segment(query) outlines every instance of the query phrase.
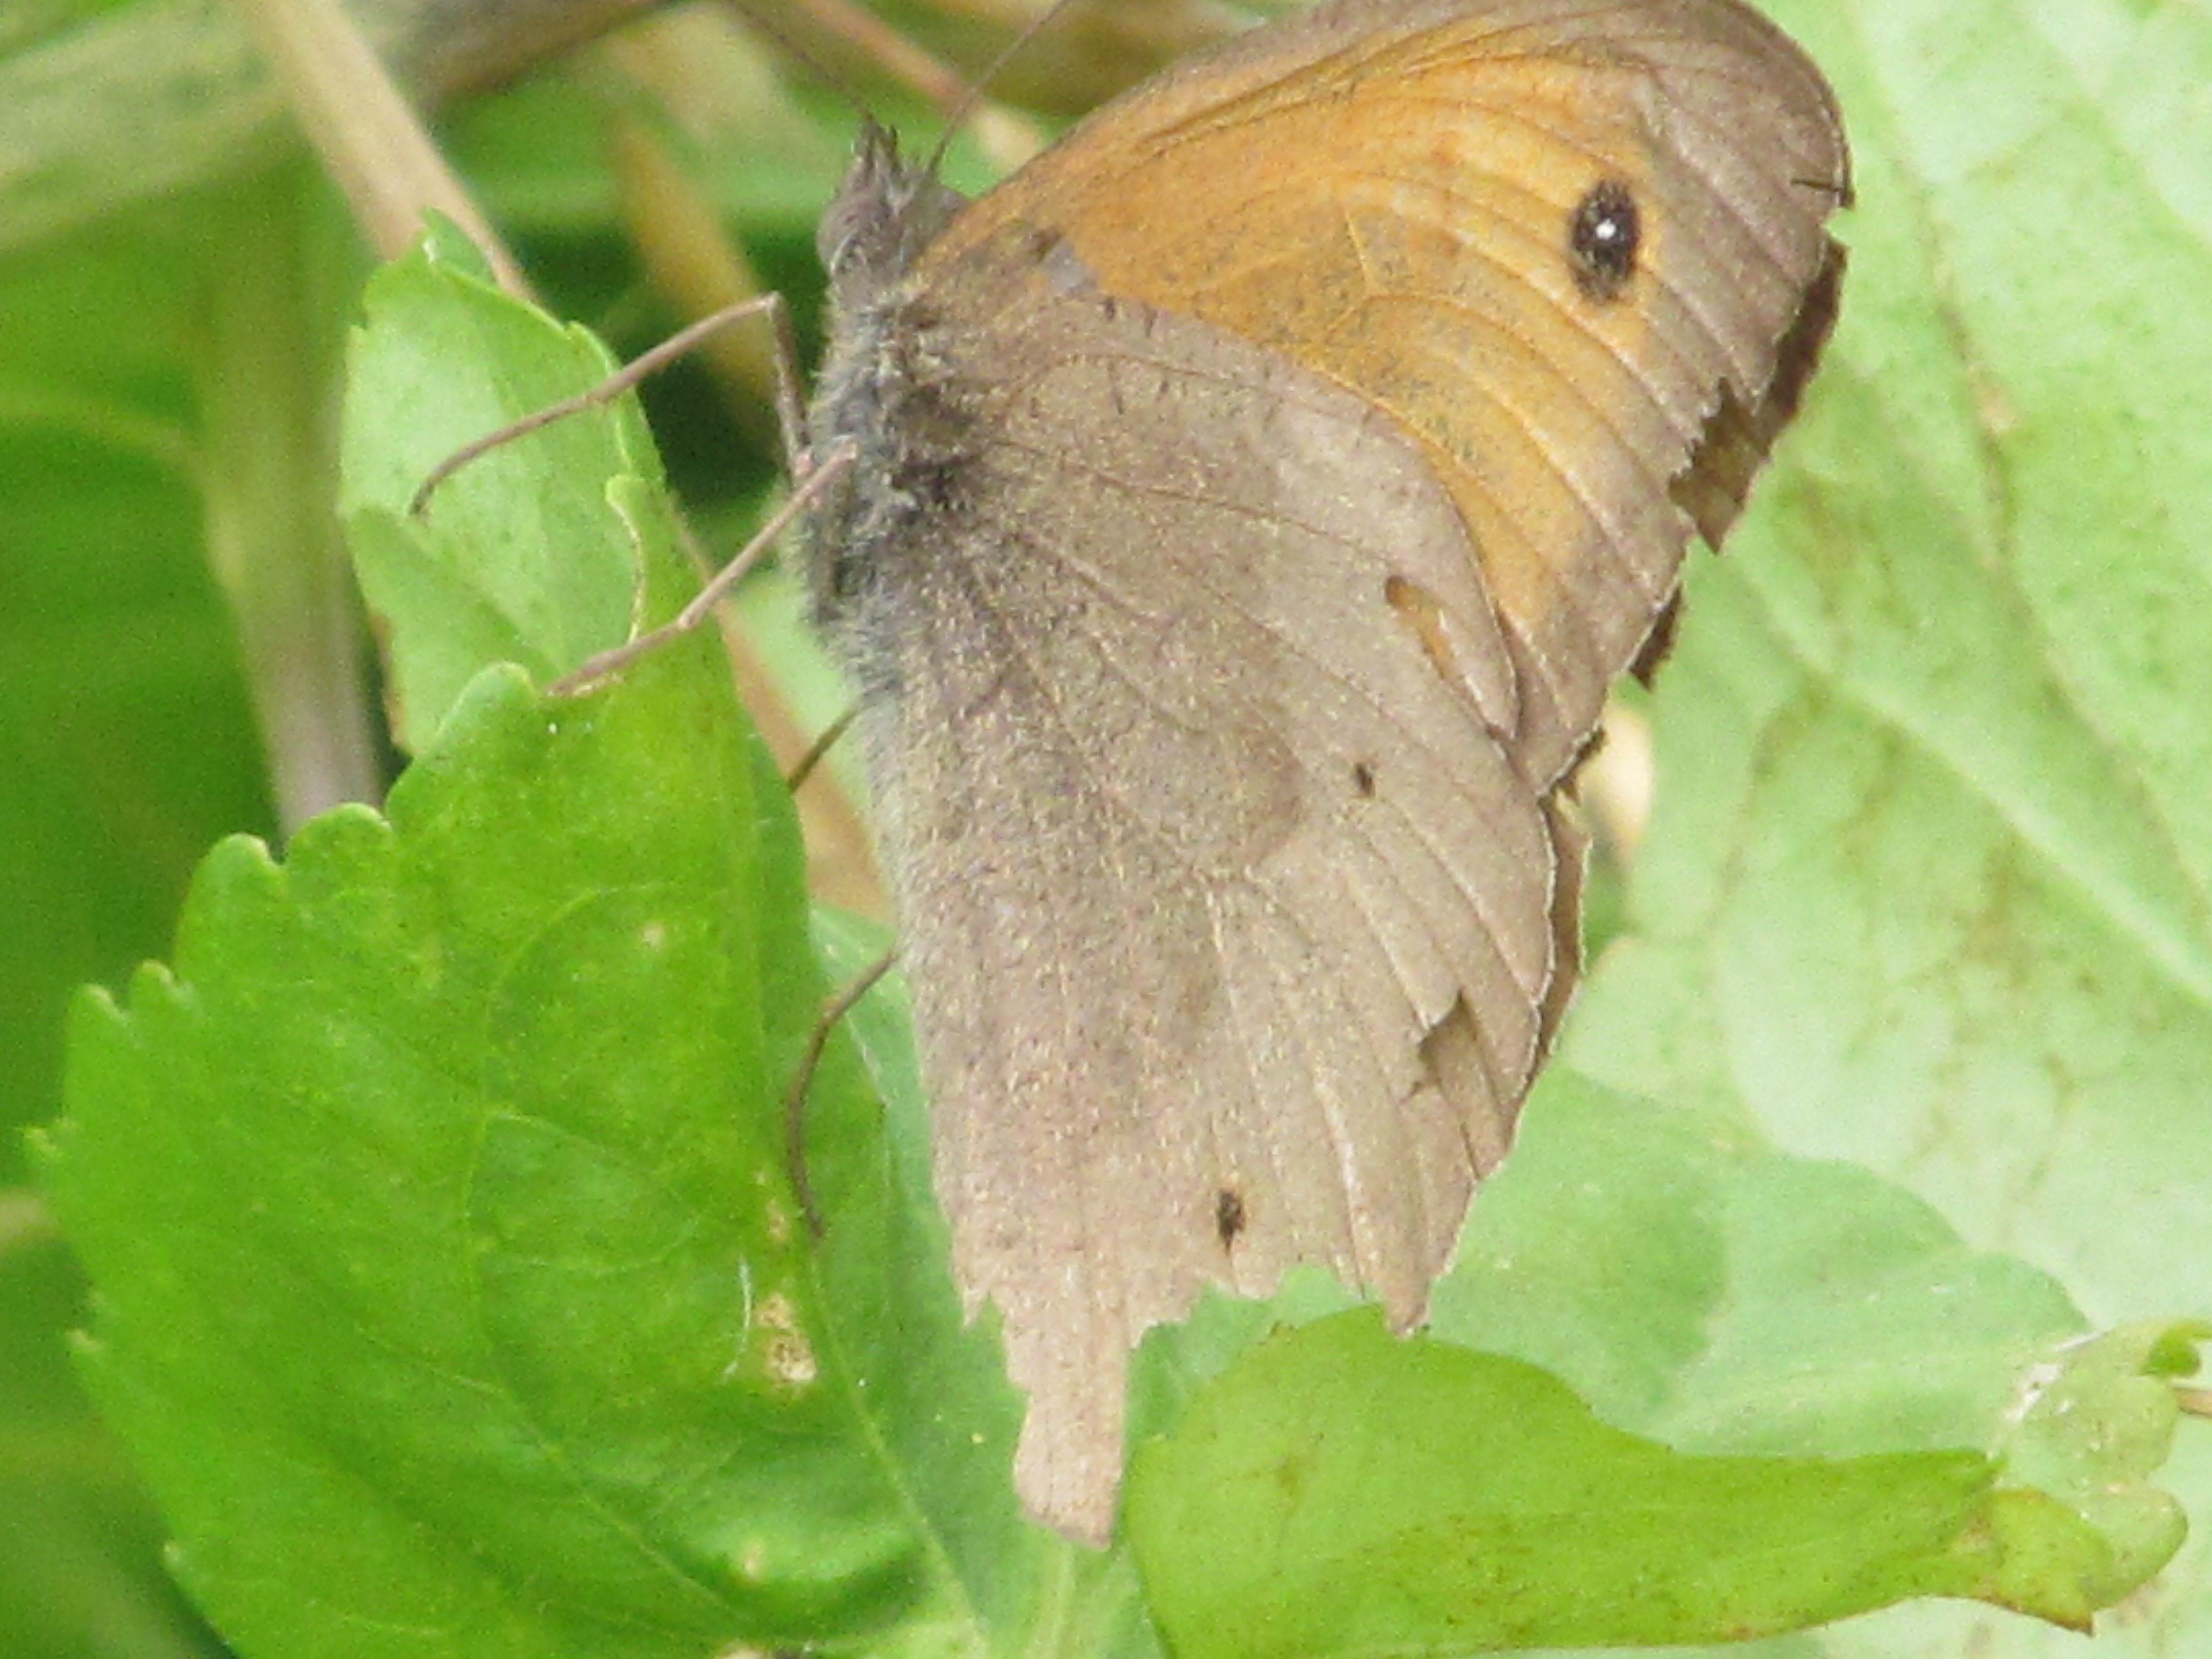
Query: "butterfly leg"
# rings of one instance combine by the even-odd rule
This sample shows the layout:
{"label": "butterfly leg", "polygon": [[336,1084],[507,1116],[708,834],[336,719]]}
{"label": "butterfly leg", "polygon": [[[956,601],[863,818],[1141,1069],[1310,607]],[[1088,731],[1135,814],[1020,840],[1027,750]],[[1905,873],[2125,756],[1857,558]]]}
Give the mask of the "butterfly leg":
{"label": "butterfly leg", "polygon": [[787,788],[795,794],[857,719],[860,708],[856,701],[849,704],[819,735],[807,750],[787,771],[785,779]]}
{"label": "butterfly leg", "polygon": [[831,1033],[854,1006],[883,979],[898,958],[894,950],[883,955],[826,1001],[787,1091],[784,1104],[787,1172],[812,1237],[820,1238],[826,1226],[811,1187],[805,1164],[805,1125],[807,1097]]}
{"label": "butterfly leg", "polygon": [[811,462],[808,470],[784,502],[737,555],[715,573],[684,607],[666,622],[635,635],[624,643],[593,655],[548,688],[557,695],[571,695],[590,688],[643,655],[696,629],[711,615],[714,606],[774,549],[787,529],[806,511],[852,459],[851,446],[842,443]]}

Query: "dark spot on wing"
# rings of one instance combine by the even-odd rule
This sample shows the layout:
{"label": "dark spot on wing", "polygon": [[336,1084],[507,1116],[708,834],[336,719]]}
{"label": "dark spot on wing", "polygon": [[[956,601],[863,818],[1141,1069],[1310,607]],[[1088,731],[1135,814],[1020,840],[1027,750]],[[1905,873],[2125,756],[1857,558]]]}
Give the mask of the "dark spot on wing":
{"label": "dark spot on wing", "polygon": [[1588,191],[1570,219],[1568,240],[1569,258],[1578,287],[1591,299],[1607,302],[1619,297],[1634,275],[1641,234],[1639,210],[1627,185],[1617,180],[1602,180]]}
{"label": "dark spot on wing", "polygon": [[1223,1188],[1217,1192],[1215,1201],[1215,1226],[1220,1243],[1224,1249],[1229,1249],[1245,1229],[1248,1220],[1246,1207],[1241,1194],[1233,1188]]}

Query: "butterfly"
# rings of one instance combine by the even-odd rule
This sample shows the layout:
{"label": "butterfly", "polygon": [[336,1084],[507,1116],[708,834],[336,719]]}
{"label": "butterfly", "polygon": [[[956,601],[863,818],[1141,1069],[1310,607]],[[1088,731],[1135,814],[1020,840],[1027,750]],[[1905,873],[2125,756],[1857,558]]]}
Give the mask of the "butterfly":
{"label": "butterfly", "polygon": [[1030,1396],[1013,1474],[1031,1512],[1081,1539],[1109,1535],[1119,1489],[1127,1352],[1212,1282],[1264,1295],[1292,1263],[1320,1263],[1414,1323],[1479,1180],[1498,1163],[1575,980],[1582,847],[1564,799],[1613,680],[1664,630],[1689,535],[1718,542],[1798,399],[1833,319],[1844,258],[1824,223],[1849,198],[1847,149],[1833,95],[1800,49],[1740,0],[1334,0],[1169,68],[972,203],[870,127],[820,232],[835,325],[810,440],[844,464],[821,484],[804,539],[812,611],[852,678],[933,1111],[934,1173],[969,1309],[996,1306],[1014,1379]]}

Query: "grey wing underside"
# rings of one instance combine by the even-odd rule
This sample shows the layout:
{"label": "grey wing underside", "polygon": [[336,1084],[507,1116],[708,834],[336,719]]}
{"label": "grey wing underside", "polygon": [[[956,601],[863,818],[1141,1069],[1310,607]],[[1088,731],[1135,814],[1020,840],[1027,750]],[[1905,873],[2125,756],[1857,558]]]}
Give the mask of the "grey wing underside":
{"label": "grey wing underside", "polygon": [[1478,1176],[1498,1158],[1541,1043],[1560,948],[1553,919],[1577,878],[1548,807],[1492,732],[1512,696],[1489,599],[1459,520],[1416,452],[1361,402],[1258,348],[1079,288],[945,333],[946,361],[973,349],[1026,372],[992,376],[988,441],[963,459],[951,534],[911,550],[889,623],[869,629],[899,689],[869,709],[866,731],[933,1109],[936,1178],[969,1302],[999,1306],[1014,1378],[1031,1396],[1016,1479],[1034,1511],[1093,1538],[1109,1529],[1121,1465],[1125,1353],[1147,1325],[1182,1315],[1207,1280],[1265,1293],[1288,1264],[1315,1261],[1381,1296],[1400,1324],[1417,1318]]}

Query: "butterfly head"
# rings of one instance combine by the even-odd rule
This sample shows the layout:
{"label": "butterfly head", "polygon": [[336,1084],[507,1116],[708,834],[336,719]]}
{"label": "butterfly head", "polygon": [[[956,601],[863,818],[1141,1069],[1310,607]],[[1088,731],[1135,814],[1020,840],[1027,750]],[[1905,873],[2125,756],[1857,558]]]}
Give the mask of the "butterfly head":
{"label": "butterfly head", "polygon": [[839,306],[853,311],[884,296],[965,203],[965,198],[940,182],[933,163],[906,161],[900,155],[896,135],[872,119],[863,124],[853,160],[817,230],[817,247]]}

